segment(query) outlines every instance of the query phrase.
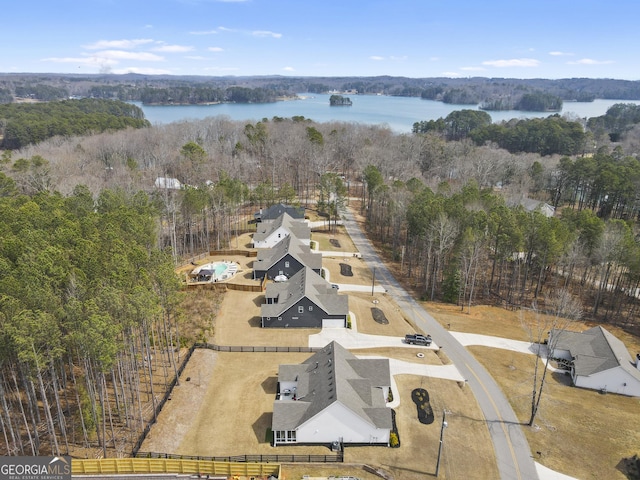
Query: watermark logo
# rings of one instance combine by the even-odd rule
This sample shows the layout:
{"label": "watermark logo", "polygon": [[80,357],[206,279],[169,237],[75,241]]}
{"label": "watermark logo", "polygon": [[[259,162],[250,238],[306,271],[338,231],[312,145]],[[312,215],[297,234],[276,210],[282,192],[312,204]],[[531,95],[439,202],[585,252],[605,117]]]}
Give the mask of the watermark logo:
{"label": "watermark logo", "polygon": [[52,457],[39,456],[29,457],[25,456],[21,457],[0,457],[0,480],[71,480],[71,458],[67,456],[59,457],[56,456]]}

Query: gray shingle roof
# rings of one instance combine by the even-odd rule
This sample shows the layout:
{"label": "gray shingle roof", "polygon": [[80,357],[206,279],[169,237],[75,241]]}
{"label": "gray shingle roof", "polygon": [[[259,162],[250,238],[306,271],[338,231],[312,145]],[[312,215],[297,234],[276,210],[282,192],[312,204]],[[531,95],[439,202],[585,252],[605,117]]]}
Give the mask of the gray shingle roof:
{"label": "gray shingle roof", "polygon": [[[390,387],[390,373],[388,360],[372,359],[358,359],[338,343],[332,342],[300,365],[303,369],[298,370],[298,400],[278,400],[274,402],[273,430],[294,430],[335,402],[339,402],[364,420],[378,428],[392,428],[391,409],[386,406],[381,387]],[[296,369],[287,367],[281,370],[282,374],[289,376]]]}
{"label": "gray shingle roof", "polygon": [[278,217],[282,214],[285,213],[289,214],[292,218],[300,219],[304,219],[304,207],[298,207],[290,205],[280,203],[271,206],[259,212],[254,214],[254,217],[260,218],[264,221],[272,220]]}
{"label": "gray shingle roof", "polygon": [[282,227],[291,234],[294,235],[300,239],[310,239],[311,231],[309,225],[303,220],[295,219],[286,213],[284,213],[274,220],[265,222],[258,224],[257,230],[253,237],[253,241],[264,241],[270,237],[275,231]]}
{"label": "gray shingle roof", "polygon": [[601,326],[597,326],[582,332],[575,332],[554,330],[551,334],[552,338],[557,338],[555,348],[569,351],[574,358],[573,362],[576,374],[582,376],[587,376],[620,366],[640,381],[640,370],[634,367],[632,358],[623,342],[622,342]]}
{"label": "gray shingle roof", "polygon": [[276,317],[297,304],[302,298],[306,297],[326,313],[330,315],[348,315],[348,295],[338,295],[337,289],[332,289],[330,283],[306,266],[290,278],[287,282],[268,284],[264,295],[268,298],[278,298],[277,303],[271,304],[262,304],[260,314],[264,317]]}
{"label": "gray shingle roof", "polygon": [[319,270],[322,265],[322,255],[311,252],[310,247],[302,243],[298,238],[293,235],[289,235],[278,243],[273,248],[258,251],[256,259],[253,265],[253,271],[266,271],[288,254],[297,259],[300,263],[309,267],[315,270]]}

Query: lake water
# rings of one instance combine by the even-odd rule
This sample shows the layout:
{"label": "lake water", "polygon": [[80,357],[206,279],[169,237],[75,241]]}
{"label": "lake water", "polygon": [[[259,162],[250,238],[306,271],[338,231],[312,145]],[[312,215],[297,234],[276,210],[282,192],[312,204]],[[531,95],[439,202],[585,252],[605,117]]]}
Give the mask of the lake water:
{"label": "lake water", "polygon": [[[415,122],[445,117],[453,111],[465,109],[478,109],[469,105],[455,105],[412,97],[379,96],[373,95],[347,95],[353,102],[353,106],[329,106],[329,94],[300,94],[301,99],[262,104],[228,104],[181,106],[149,106],[136,102],[142,109],[147,119],[153,124],[169,123],[182,120],[197,119],[221,115],[226,116],[233,120],[256,122],[265,118],[302,116],[317,122],[339,121],[366,124],[379,124],[384,125],[399,133],[410,133]],[[617,103],[629,103],[640,104],[640,101],[614,100],[604,100],[598,99],[592,102],[564,102],[562,114],[572,114],[582,118],[586,118],[604,115],[609,107]],[[510,111],[489,112],[494,123],[515,118],[548,117],[550,113]]]}

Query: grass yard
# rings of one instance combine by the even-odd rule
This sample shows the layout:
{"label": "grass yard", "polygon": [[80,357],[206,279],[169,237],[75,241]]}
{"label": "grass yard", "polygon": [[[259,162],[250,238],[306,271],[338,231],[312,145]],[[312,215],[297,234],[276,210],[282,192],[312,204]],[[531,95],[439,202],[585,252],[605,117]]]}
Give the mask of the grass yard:
{"label": "grass yard", "polygon": [[[617,468],[621,460],[639,452],[640,438],[640,399],[611,394],[604,395],[595,391],[571,387],[569,378],[562,374],[548,373],[539,410],[533,426],[523,428],[536,461],[556,471],[581,479],[627,479],[626,475]],[[535,356],[477,346],[469,346],[469,350],[484,365],[501,387],[522,423],[527,423],[530,415]],[[443,325],[450,323],[453,330],[527,340],[527,335],[518,313],[487,306],[472,307],[470,315],[454,313],[460,307],[429,303],[426,308]],[[640,340],[608,324],[607,329],[623,341],[631,352],[640,351]],[[571,328],[581,331],[594,325],[578,322]]]}
{"label": "grass yard", "polygon": [[[188,455],[213,456],[252,454],[311,454],[332,455],[328,448],[320,446],[282,446],[275,448],[267,442],[267,430],[271,423],[273,402],[275,398],[278,366],[285,363],[302,363],[310,354],[301,353],[228,353],[197,350],[172,397],[172,401],[167,403],[141,450]],[[398,391],[394,391],[394,396],[400,396],[400,406],[395,409],[401,444],[401,448],[371,447],[347,447],[345,451],[345,464],[337,467],[341,475],[353,475],[365,479],[360,466],[351,466],[347,464],[367,464],[390,472],[398,479],[417,480],[434,475],[442,413],[446,407],[448,424],[440,474],[442,478],[484,479],[498,477],[490,438],[474,397],[469,389],[459,387],[456,382],[405,375],[396,376]],[[436,420],[433,424],[425,425],[418,421],[416,407],[411,398],[411,391],[416,388],[427,388]],[[291,467],[288,478],[293,478],[293,472],[318,475],[325,465]],[[363,350],[355,353],[372,355],[382,353],[375,350]],[[433,358],[428,362],[437,364],[437,355],[431,351]]]}
{"label": "grass yard", "polygon": [[[309,357],[309,353],[219,353],[197,350],[183,375],[192,377],[177,387],[143,446],[143,450],[194,455],[230,455],[259,453],[300,454],[332,454],[326,447],[271,447],[266,438],[276,389],[278,365],[285,363],[299,363]],[[374,477],[355,464],[366,464],[382,468],[402,480],[434,477],[442,413],[446,408],[447,420],[440,478],[489,479],[499,476],[487,426],[470,390],[450,381],[407,375],[396,376],[400,405],[396,410],[401,446],[397,449],[378,447],[347,447],[343,465],[302,465],[284,466],[285,478],[296,480],[304,475],[351,475],[367,480]],[[581,479],[627,479],[620,467],[622,459],[640,452],[640,399],[600,393],[571,387],[565,375],[549,374],[534,427],[523,426],[535,460],[551,469]],[[229,290],[221,301],[212,298],[212,307],[218,309],[208,341],[222,345],[307,346],[309,334],[317,333],[317,329],[262,330],[259,326],[259,314],[264,295]],[[444,326],[453,330],[530,341],[522,313],[487,306],[474,306],[469,313],[457,306],[426,302],[422,305]],[[534,356],[472,345],[469,349],[499,383],[522,423],[529,421]],[[402,336],[414,329],[390,299],[382,294],[348,293],[350,310],[356,315],[358,331],[368,334]],[[364,262],[358,259],[323,258],[323,266],[329,270],[331,282],[370,285],[373,277]],[[425,349],[422,360],[414,356],[419,350],[379,348],[352,351],[357,355],[381,355],[406,361],[436,365],[450,363],[445,354]],[[434,424],[426,425],[419,423],[411,394],[414,388],[427,388],[435,417]],[[337,249],[328,239],[338,239],[342,250],[353,248],[342,239],[342,230],[337,236],[314,231],[313,238],[323,250]],[[607,324],[607,329],[623,341],[631,352],[640,352],[640,339]],[[194,314],[202,317],[204,331],[212,316],[206,309],[206,299],[199,299]],[[371,307],[380,308],[390,323],[382,325],[373,319]],[[350,264],[354,277],[342,277],[339,265],[342,261]],[[583,330],[594,325],[575,323],[570,329]],[[250,237],[244,236],[238,244],[246,243]]]}

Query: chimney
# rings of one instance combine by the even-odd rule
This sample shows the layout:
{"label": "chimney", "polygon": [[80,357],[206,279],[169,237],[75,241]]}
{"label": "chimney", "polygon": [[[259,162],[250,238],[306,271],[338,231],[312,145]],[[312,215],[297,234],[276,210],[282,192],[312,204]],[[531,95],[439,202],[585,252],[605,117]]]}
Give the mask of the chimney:
{"label": "chimney", "polygon": [[636,356],[636,368],[640,370],[640,354],[639,352]]}

